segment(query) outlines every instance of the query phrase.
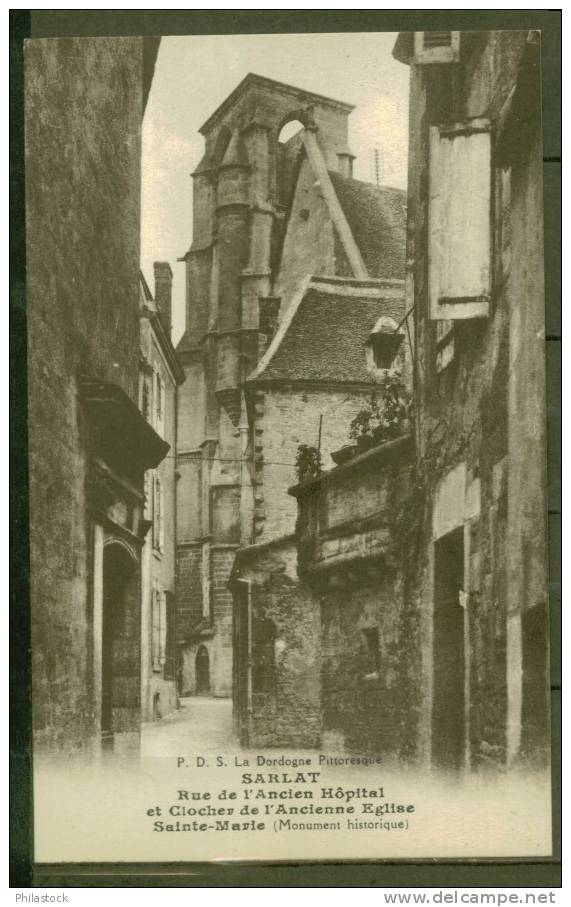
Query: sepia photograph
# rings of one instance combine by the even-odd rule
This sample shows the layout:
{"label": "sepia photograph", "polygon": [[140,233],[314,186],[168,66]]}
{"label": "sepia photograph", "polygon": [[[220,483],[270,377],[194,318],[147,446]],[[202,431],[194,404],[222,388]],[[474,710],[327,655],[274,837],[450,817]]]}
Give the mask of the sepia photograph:
{"label": "sepia photograph", "polygon": [[542,130],[540,30],[31,38],[24,43],[30,527],[35,860],[44,863],[123,861],[543,858],[552,856]]}

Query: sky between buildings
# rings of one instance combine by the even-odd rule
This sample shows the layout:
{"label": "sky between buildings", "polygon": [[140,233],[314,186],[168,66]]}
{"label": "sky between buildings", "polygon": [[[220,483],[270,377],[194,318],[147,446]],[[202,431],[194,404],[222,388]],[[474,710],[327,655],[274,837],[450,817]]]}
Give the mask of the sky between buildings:
{"label": "sky between buildings", "polygon": [[192,180],[190,176],[203,154],[203,139],[197,130],[246,75],[251,72],[350,103],[356,108],[349,118],[349,144],[356,157],[354,172],[355,178],[375,183],[374,150],[379,149],[380,183],[405,189],[408,135],[408,68],[391,57],[396,33],[355,33],[347,34],[302,34],[163,37],[143,124],[141,262],[147,281],[153,287],[153,260],[169,260],[174,274],[173,301],[173,339],[176,344],[184,329],[184,263],[176,261],[189,249],[192,236]]}

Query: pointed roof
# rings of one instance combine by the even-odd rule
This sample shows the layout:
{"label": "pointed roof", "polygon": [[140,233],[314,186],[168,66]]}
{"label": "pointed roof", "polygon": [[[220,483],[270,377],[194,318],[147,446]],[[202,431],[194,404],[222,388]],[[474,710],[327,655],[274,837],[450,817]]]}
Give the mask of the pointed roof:
{"label": "pointed roof", "polygon": [[223,116],[225,112],[235,104],[241,96],[258,87],[269,89],[289,96],[298,101],[305,103],[311,101],[349,113],[354,109],[353,105],[293,86],[253,73],[249,73],[216,109],[199,129],[200,134],[206,135]]}

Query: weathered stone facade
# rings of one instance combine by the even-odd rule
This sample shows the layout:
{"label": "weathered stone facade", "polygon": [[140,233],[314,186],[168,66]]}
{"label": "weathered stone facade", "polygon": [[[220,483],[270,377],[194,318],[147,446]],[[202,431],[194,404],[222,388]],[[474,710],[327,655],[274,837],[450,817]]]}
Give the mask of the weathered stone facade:
{"label": "weathered stone facade", "polygon": [[320,739],[323,750],[381,755],[385,761],[411,759],[416,755],[416,711],[409,706],[419,698],[417,666],[419,657],[418,613],[414,602],[412,580],[417,542],[413,446],[411,436],[403,435],[360,455],[311,482],[302,483],[291,491],[298,501],[297,564],[301,581],[311,587],[314,607],[319,613],[320,712]]}
{"label": "weathered stone facade", "polygon": [[176,708],[178,703],[177,676],[178,669],[175,590],[177,481],[176,474],[177,388],[185,378],[170,338],[172,295],[172,271],[168,262],[154,262],[154,299],[142,274],[140,284],[140,347],[139,406],[146,420],[169,446],[169,453],[156,469],[148,471],[145,477],[145,500],[144,515],[150,526],[146,535],[142,555],[141,622],[141,664],[142,686],[141,712],[143,720],[156,720]]}
{"label": "weathered stone facade", "polygon": [[297,555],[294,536],[284,536],[271,542],[241,549],[236,558],[230,583],[234,596],[234,680],[233,687],[235,728],[241,744],[245,746],[310,747],[319,745],[321,735],[319,659],[319,615],[310,588],[299,582],[296,569]]}
{"label": "weathered stone facade", "polygon": [[[433,37],[424,55],[422,35],[402,34],[394,55],[411,66],[410,139],[406,293],[407,335],[413,403],[409,433],[399,439],[382,438],[371,450],[290,490],[298,502],[295,560],[289,536],[241,551],[234,569],[237,669],[239,729],[250,745],[272,745],[299,737],[300,706],[284,697],[276,709],[277,686],[256,697],[254,676],[269,663],[276,679],[279,654],[298,638],[287,620],[305,618],[309,642],[305,658],[319,667],[319,685],[311,690],[306,739],[330,750],[370,753],[443,771],[502,770],[521,763],[545,764],[549,738],[546,553],[543,259],[538,35],[519,31]],[[302,414],[290,386],[256,387],[280,361],[276,343],[283,323],[252,379],[260,465],[266,444],[274,449],[311,420],[313,413]],[[290,514],[276,495],[267,513],[259,514],[272,532],[291,532]],[[327,332],[296,331],[293,319],[285,335],[302,349],[308,334],[327,348]],[[318,262],[331,243],[322,227]],[[295,275],[297,264],[290,259],[285,273]],[[300,188],[308,199],[313,191],[309,182]],[[274,474],[268,496],[281,484]],[[256,649],[256,633],[266,641]]]}
{"label": "weathered stone facade", "polygon": [[[440,709],[458,709],[458,731],[463,741],[454,761],[474,768],[508,763],[547,746],[548,709],[547,654],[544,332],[541,133],[538,36],[523,31],[461,34],[459,63],[427,66],[417,62],[406,35],[398,39],[396,56],[411,63],[408,257],[410,296],[406,303],[415,309],[417,448],[419,479],[424,489],[423,540],[419,586],[422,601],[423,673],[420,738],[424,759],[439,762],[437,739],[441,730]],[[469,128],[476,122],[491,130],[491,147],[478,172],[491,186],[489,242],[489,291],[485,317],[466,317],[461,300],[448,308],[449,321],[429,317],[430,270],[437,266],[430,254],[430,222],[431,135],[452,123]],[[463,621],[458,636],[457,696],[451,698],[445,639],[439,640],[434,609],[440,584],[453,582],[465,593]],[[460,226],[444,219],[438,226],[447,241]]]}
{"label": "weathered stone facade", "polygon": [[158,463],[167,450],[162,440],[148,427],[138,412],[140,135],[142,112],[159,41],[136,38],[65,39],[29,41],[26,46],[26,159],[30,510],[34,741],[37,755],[88,754],[99,749],[102,732],[107,742],[136,739],[140,718],[140,555],[145,529],[142,510],[144,470]]}
{"label": "weathered stone facade", "polygon": [[[178,613],[184,667],[182,689],[228,697],[232,690],[232,607],[226,584],[237,549],[294,531],[295,508],[287,503],[287,487],[293,482],[298,443],[316,443],[322,414],[324,455],[344,442],[349,423],[374,382],[365,367],[365,350],[358,350],[363,367],[358,378],[300,382],[293,373],[294,387],[281,380],[269,390],[267,376],[256,373],[257,366],[271,356],[277,326],[288,321],[290,306],[314,273],[344,277],[351,289],[337,287],[338,293],[392,298],[388,306],[402,317],[404,246],[390,259],[394,272],[384,273],[375,248],[368,249],[366,262],[357,248],[350,223],[364,207],[404,241],[403,192],[368,187],[367,204],[362,204],[363,185],[350,178],[352,156],[347,146],[347,119],[351,106],[250,74],[202,127],[206,153],[194,173],[194,220],[192,244],[186,256],[187,274],[186,331],[177,349],[187,377],[179,395],[178,469],[180,474],[178,517]],[[299,119],[302,132],[283,145],[279,140],[283,125]],[[347,213],[343,211],[333,184],[334,176],[346,181]],[[369,334],[383,309],[381,302],[364,323]],[[379,277],[393,278],[386,287]],[[314,188],[319,172],[321,189]]]}

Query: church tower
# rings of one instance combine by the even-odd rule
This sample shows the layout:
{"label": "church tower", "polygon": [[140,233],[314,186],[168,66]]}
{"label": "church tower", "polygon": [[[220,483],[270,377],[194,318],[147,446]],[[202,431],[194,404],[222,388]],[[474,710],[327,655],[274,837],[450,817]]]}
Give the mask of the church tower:
{"label": "church tower", "polygon": [[[347,146],[348,116],[353,106],[249,73],[199,130],[205,139],[205,154],[194,172],[192,245],[186,255],[186,330],[177,350],[187,378],[179,389],[177,467],[179,476],[177,530],[177,586],[179,642],[182,648],[182,692],[230,696],[232,689],[232,597],[227,584],[236,549],[254,542],[255,496],[251,464],[256,452],[249,449],[243,385],[267,347],[269,315],[280,306],[271,294],[282,240],[286,210],[293,188],[302,146],[297,136],[286,143],[279,142],[283,127],[294,120],[314,133],[328,168],[348,175],[353,157]],[[251,519],[244,518],[250,506]]]}

